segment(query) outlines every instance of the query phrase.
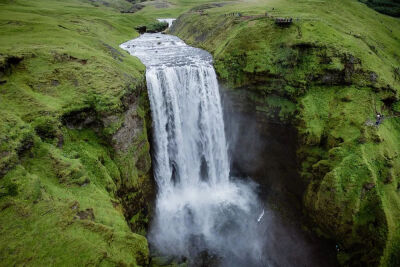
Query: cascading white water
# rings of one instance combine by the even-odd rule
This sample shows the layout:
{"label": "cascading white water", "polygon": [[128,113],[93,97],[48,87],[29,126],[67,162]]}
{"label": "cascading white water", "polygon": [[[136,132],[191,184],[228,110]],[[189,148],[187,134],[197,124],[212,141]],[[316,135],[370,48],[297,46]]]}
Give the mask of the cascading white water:
{"label": "cascading white water", "polygon": [[242,265],[241,261],[255,265],[260,262],[262,243],[257,232],[260,209],[253,186],[233,179],[230,174],[221,102],[216,75],[212,65],[212,56],[205,51],[188,46],[177,37],[163,34],[144,34],[138,38],[121,45],[121,47],[140,59],[147,67],[146,77],[153,119],[154,137],[154,173],[158,188],[155,217],[150,230],[149,239],[158,251],[165,254],[192,257],[200,252],[207,251],[218,255],[223,265]]}
{"label": "cascading white water", "polygon": [[168,23],[168,27],[171,27],[173,23],[176,19],[172,18],[165,18],[161,19],[156,19],[160,22],[164,22]]}

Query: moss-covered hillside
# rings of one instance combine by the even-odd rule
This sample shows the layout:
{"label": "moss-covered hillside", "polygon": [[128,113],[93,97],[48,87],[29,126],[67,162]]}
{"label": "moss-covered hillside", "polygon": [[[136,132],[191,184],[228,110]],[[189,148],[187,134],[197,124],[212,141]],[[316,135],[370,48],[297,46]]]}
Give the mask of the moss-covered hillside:
{"label": "moss-covered hillside", "polygon": [[148,99],[144,81],[144,66],[137,60],[118,48],[119,44],[138,35],[133,28],[139,23],[134,17],[121,15],[118,4],[131,5],[124,1],[108,1],[111,7],[106,7],[107,0],[95,5],[91,1],[17,0],[0,0],[0,266],[25,265],[42,266],[127,265],[146,265],[149,261],[148,243],[143,235],[146,227],[153,193],[150,171],[151,167],[147,129],[150,124]]}
{"label": "moss-covered hillside", "polygon": [[147,241],[144,236],[148,225],[155,191],[151,176],[150,149],[148,131],[151,123],[149,106],[145,84],[145,68],[138,60],[119,48],[121,43],[138,36],[134,26],[152,24],[158,17],[174,17],[198,4],[198,0],[147,1],[135,0],[0,0],[0,266],[28,265],[33,266],[75,266],[98,265],[117,266],[158,265],[150,259]]}
{"label": "moss-covered hillside", "polygon": [[[244,91],[253,102],[256,109],[272,119],[296,125],[299,145],[297,156],[300,164],[299,171],[308,186],[304,196],[305,211],[315,223],[315,231],[322,235],[335,240],[338,244],[338,259],[344,265],[367,266],[400,266],[400,120],[397,116],[400,111],[399,93],[400,89],[400,20],[380,14],[356,0],[330,0],[322,1],[273,0],[269,1],[246,1],[223,5],[204,5],[193,9],[180,17],[171,31],[189,43],[212,52],[215,60],[215,66],[221,80],[231,88]],[[277,17],[293,18],[290,26],[279,26],[274,22]],[[382,112],[387,117],[379,127],[374,126],[376,112]]]}

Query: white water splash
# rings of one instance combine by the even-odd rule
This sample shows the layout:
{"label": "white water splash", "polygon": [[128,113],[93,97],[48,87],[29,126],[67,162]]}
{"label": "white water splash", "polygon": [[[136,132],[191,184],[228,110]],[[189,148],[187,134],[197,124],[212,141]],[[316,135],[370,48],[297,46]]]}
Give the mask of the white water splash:
{"label": "white water splash", "polygon": [[215,253],[222,258],[222,264],[228,266],[256,265],[261,256],[261,239],[257,232],[257,215],[260,209],[253,187],[242,182],[231,181],[221,102],[216,75],[212,63],[212,57],[206,51],[188,46],[177,37],[163,34],[143,34],[138,38],[121,45],[121,47],[140,59],[147,67],[146,77],[153,119],[154,137],[154,173],[158,188],[155,217],[152,224],[149,237],[150,241],[162,254],[192,257],[203,251]]}
{"label": "white water splash", "polygon": [[173,23],[176,19],[172,18],[163,18],[159,19],[156,19],[160,22],[164,22],[168,23],[168,27],[171,27]]}
{"label": "white water splash", "polygon": [[258,222],[262,222],[261,221],[264,216],[265,212],[264,208],[261,214],[260,214],[257,220]]}

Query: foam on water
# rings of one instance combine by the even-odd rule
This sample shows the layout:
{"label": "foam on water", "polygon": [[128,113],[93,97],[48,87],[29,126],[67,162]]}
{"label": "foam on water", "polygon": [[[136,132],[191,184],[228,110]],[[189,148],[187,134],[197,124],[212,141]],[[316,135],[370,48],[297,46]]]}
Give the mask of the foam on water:
{"label": "foam on water", "polygon": [[220,95],[211,55],[206,51],[188,46],[177,37],[163,34],[143,34],[138,38],[122,44],[121,47],[140,59],[147,66],[146,77],[152,113],[154,134],[154,173],[158,188],[155,216],[150,229],[149,241],[162,254],[193,257],[204,250],[218,255],[223,265],[240,266],[244,263],[254,265],[260,263],[262,243],[258,230],[258,217],[262,209],[259,205],[253,186],[248,183],[240,182],[230,177],[229,164]]}

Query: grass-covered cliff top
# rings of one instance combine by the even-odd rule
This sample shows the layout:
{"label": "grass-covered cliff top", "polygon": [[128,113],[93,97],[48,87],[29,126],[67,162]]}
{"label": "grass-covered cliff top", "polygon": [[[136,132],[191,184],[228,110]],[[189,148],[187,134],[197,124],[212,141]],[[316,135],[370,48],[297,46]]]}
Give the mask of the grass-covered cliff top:
{"label": "grass-covered cliff top", "polygon": [[164,1],[153,1],[136,4],[142,1],[108,0],[93,1],[89,0],[0,0],[0,236],[0,265],[67,266],[96,265],[127,266],[146,265],[150,263],[148,245],[144,235],[149,219],[154,191],[150,171],[150,159],[147,129],[150,125],[148,100],[144,80],[145,67],[138,60],[119,48],[120,44],[138,36],[134,26],[153,23],[157,17],[174,17],[196,5],[198,1],[176,0],[169,4]]}
{"label": "grass-covered cliff top", "polygon": [[[254,102],[256,111],[263,112],[272,119],[294,124],[298,129],[299,147],[297,154],[300,166],[299,171],[308,186],[304,199],[306,211],[318,226],[314,230],[338,242],[338,259],[343,265],[400,266],[400,119],[396,117],[399,113],[400,69],[400,20],[379,13],[356,0],[311,1],[280,0],[261,1],[238,1],[227,5],[205,5],[195,8],[181,16],[171,31],[189,43],[203,48],[213,53],[218,75],[229,87],[243,89]],[[383,112],[387,119],[378,127],[374,127],[376,112]],[[275,24],[276,18],[292,18],[292,25],[285,27]]]}
{"label": "grass-covered cliff top", "polygon": [[[139,35],[133,30],[135,26],[153,22],[156,17],[175,17],[189,10],[180,20],[173,31],[188,42],[211,51],[215,57],[215,67],[220,77],[233,88],[247,88],[258,110],[285,122],[291,121],[297,126],[300,138],[298,156],[302,163],[300,171],[309,185],[305,198],[305,206],[318,225],[317,231],[337,240],[340,249],[339,258],[342,263],[349,264],[359,261],[372,265],[399,266],[400,234],[399,226],[400,214],[399,182],[400,122],[396,118],[388,119],[378,128],[364,125],[367,119],[375,119],[374,103],[380,108],[385,105],[385,115],[398,111],[400,24],[399,20],[378,13],[356,0],[309,1],[279,0],[220,1],[196,0],[146,1],[140,9],[134,8],[135,3],[122,0],[87,1],[83,0],[0,0],[0,265],[146,265],[149,261],[147,242],[142,235],[147,224],[152,189],[149,177],[150,162],[147,132],[149,111],[144,83],[144,65],[118,48],[119,44]],[[275,26],[274,17],[291,17],[295,20],[289,28]]]}
{"label": "grass-covered cliff top", "polygon": [[148,245],[144,235],[149,219],[154,191],[150,171],[150,160],[147,130],[150,124],[148,100],[144,80],[145,67],[138,60],[119,48],[120,44],[138,36],[134,26],[152,23],[159,17],[174,17],[196,5],[198,1],[176,0],[171,3],[163,1],[151,1],[137,4],[142,1],[108,0],[93,1],[89,0],[0,0],[0,236],[0,265],[67,266],[100,265],[136,266],[150,264]]}
{"label": "grass-covered cliff top", "polygon": [[[144,85],[144,65],[118,48],[119,44],[138,35],[133,28],[136,22],[133,17],[123,16],[116,7],[94,6],[88,1],[18,0],[13,1],[0,0],[0,236],[0,265],[65,266],[98,265],[144,265],[148,263],[148,246],[145,238],[130,231],[136,226],[135,222],[143,214],[127,212],[123,204],[130,198],[138,203],[137,185],[148,185],[149,155],[145,119],[147,105],[146,92]],[[123,125],[127,108],[138,123],[135,136],[125,139],[113,136]],[[127,148],[120,147],[121,140],[127,143]],[[130,220],[132,215],[132,224],[128,225],[126,220]]]}

